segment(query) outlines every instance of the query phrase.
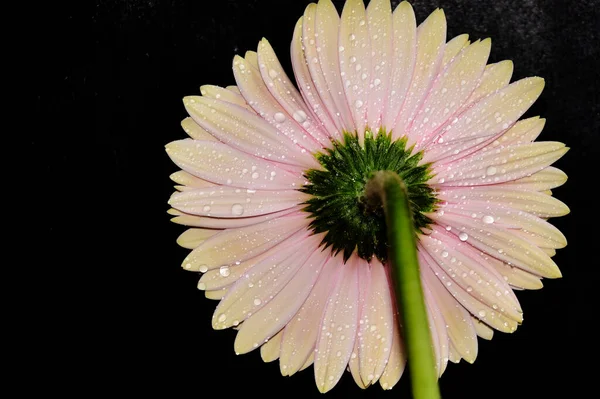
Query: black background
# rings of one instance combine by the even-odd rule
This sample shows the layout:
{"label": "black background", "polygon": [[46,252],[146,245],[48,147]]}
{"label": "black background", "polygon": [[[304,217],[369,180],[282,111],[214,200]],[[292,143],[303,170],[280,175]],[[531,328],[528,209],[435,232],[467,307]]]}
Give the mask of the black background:
{"label": "black background", "polygon": [[[31,10],[32,27],[40,27],[32,50],[40,66],[34,77],[36,125],[27,135],[29,150],[39,162],[35,183],[42,185],[49,212],[36,213],[38,232],[49,245],[44,257],[61,265],[56,274],[64,285],[46,297],[59,300],[54,308],[42,302],[38,305],[52,335],[50,364],[60,357],[67,358],[68,370],[55,366],[50,370],[61,374],[49,384],[63,392],[72,390],[85,395],[101,391],[170,397],[202,397],[210,395],[285,396],[318,397],[311,368],[287,379],[280,375],[277,363],[264,364],[257,351],[238,357],[233,352],[234,331],[213,331],[209,322],[216,302],[208,300],[196,288],[197,276],[178,267],[187,251],[176,246],[175,239],[185,228],[169,223],[166,202],[173,188],[168,176],[177,169],[164,152],[164,144],[185,137],[178,124],[186,115],[181,100],[204,84],[235,85],[231,69],[232,55],[255,49],[262,36],[268,38],[290,74],[289,47],[293,27],[310,0],[276,1],[113,0],[105,1],[50,4]],[[548,119],[540,140],[565,142],[572,149],[555,165],[569,174],[569,181],[554,194],[570,206],[572,214],[551,221],[564,232],[570,244],[554,257],[564,276],[561,280],[545,280],[544,290],[519,293],[526,322],[512,335],[497,333],[491,342],[480,340],[479,355],[474,365],[450,363],[440,382],[444,398],[561,397],[564,390],[571,397],[583,397],[597,371],[597,303],[598,263],[597,198],[600,100],[598,79],[599,1],[503,0],[493,1],[461,0],[413,1],[418,23],[437,7],[445,8],[449,37],[469,32],[471,40],[492,36],[491,62],[512,58],[515,68],[513,79],[537,75],[546,78],[546,89],[527,116],[540,115]],[[327,397],[410,397],[407,374],[390,394],[377,386],[361,392],[348,373]],[[340,11],[343,1],[334,1]]]}

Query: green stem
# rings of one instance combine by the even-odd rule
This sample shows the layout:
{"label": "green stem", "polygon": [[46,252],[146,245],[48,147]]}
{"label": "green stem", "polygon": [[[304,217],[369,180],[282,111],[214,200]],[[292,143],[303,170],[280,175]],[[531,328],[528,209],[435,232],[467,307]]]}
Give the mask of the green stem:
{"label": "green stem", "polygon": [[378,203],[383,205],[386,221],[388,240],[390,246],[389,257],[398,308],[402,317],[404,340],[408,355],[413,395],[415,399],[440,399],[440,394],[431,338],[421,282],[416,247],[415,230],[406,187],[401,178],[394,171],[379,171],[374,174],[367,184],[366,191],[367,199],[371,204]]}

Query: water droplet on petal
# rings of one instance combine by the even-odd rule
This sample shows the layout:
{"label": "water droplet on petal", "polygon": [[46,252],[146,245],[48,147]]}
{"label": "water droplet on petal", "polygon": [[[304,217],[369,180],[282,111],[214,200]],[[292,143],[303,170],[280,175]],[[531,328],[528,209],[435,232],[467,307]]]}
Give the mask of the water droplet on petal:
{"label": "water droplet on petal", "polygon": [[356,108],[359,109],[363,106],[364,103],[360,100],[356,100],[355,105]]}
{"label": "water droplet on petal", "polygon": [[273,79],[277,77],[278,75],[277,71],[273,69],[270,69],[269,72],[269,76]]}
{"label": "water droplet on petal", "polygon": [[482,219],[483,223],[487,224],[491,224],[494,223],[494,219],[493,216],[488,215],[484,215]]}
{"label": "water droplet on petal", "polygon": [[496,167],[493,166],[489,166],[486,170],[486,174],[490,176],[491,176],[495,175],[497,171]]}
{"label": "water droplet on petal", "polygon": [[203,265],[205,264],[199,266],[199,271],[203,273],[207,272],[208,270],[208,269],[207,265]]}
{"label": "water droplet on petal", "polygon": [[257,172],[254,172],[254,174],[253,172],[251,176],[253,179],[257,179],[259,177],[259,173]]}
{"label": "water droplet on petal", "polygon": [[279,123],[280,123],[284,122],[286,118],[284,114],[279,112],[274,115],[274,117],[275,121]]}
{"label": "water droplet on petal", "polygon": [[254,299],[253,303],[255,303],[253,304],[257,306],[261,305],[262,302],[261,299],[257,298],[255,299]]}
{"label": "water droplet on petal", "polygon": [[465,232],[461,232],[459,235],[459,239],[462,241],[466,241],[468,238],[468,234],[464,233]]}
{"label": "water droplet on petal", "polygon": [[486,311],[484,310],[480,310],[478,313],[479,316],[481,317],[485,317],[486,315]]}
{"label": "water droplet on petal", "polygon": [[240,216],[244,213],[244,209],[242,205],[238,203],[234,204],[233,204],[231,209],[231,213],[236,216]]}
{"label": "water droplet on petal", "polygon": [[229,266],[221,266],[219,270],[219,272],[222,277],[226,277],[230,275],[230,270]]}
{"label": "water droplet on petal", "polygon": [[222,323],[223,322],[227,319],[227,316],[225,314],[221,314],[218,318],[218,322]]}
{"label": "water droplet on petal", "polygon": [[209,212],[211,209],[212,208],[208,205],[206,205],[203,207],[203,211],[205,212]]}

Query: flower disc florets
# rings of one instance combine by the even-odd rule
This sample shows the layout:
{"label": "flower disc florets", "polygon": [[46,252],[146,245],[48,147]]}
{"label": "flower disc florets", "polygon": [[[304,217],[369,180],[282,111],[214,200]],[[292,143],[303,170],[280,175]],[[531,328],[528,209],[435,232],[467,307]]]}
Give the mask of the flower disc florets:
{"label": "flower disc florets", "polygon": [[396,172],[404,182],[407,188],[416,232],[421,231],[432,222],[425,214],[434,210],[437,202],[434,191],[426,182],[432,177],[430,164],[419,165],[424,152],[412,153],[413,148],[406,148],[407,142],[405,137],[392,142],[391,135],[381,128],[376,136],[369,129],[365,132],[364,143],[360,143],[358,135],[345,132],[343,142],[334,141],[332,148],[318,154],[317,158],[323,169],[310,169],[304,174],[310,183],[306,185],[300,190],[312,196],[304,210],[314,217],[310,225],[314,233],[327,232],[322,243],[325,247],[331,246],[334,253],[343,252],[344,258],[348,259],[355,250],[360,257],[369,260],[374,256],[383,261],[386,259],[388,249],[386,233],[385,218],[381,206],[375,206],[367,201],[365,190],[366,184],[375,171],[389,170]]}

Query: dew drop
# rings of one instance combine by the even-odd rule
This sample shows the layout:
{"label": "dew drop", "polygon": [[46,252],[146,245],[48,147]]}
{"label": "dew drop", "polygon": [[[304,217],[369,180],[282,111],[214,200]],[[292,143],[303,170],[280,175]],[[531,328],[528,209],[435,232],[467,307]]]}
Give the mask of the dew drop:
{"label": "dew drop", "polygon": [[306,113],[304,111],[300,110],[301,111],[294,112],[293,117],[298,123],[303,123],[305,120],[306,122],[307,117]]}
{"label": "dew drop", "polygon": [[464,233],[465,232],[461,232],[459,235],[459,239],[462,241],[466,241],[468,238],[468,234]]}
{"label": "dew drop", "polygon": [[226,277],[230,275],[230,270],[229,266],[221,266],[219,270],[219,272],[222,277]]}
{"label": "dew drop", "polygon": [[449,256],[447,255],[449,255],[447,251],[443,251],[441,254],[442,257],[445,258]]}
{"label": "dew drop", "polygon": [[284,122],[286,118],[284,114],[279,112],[274,115],[274,117],[275,121],[279,123],[280,123]]}
{"label": "dew drop", "polygon": [[203,207],[203,211],[205,212],[209,212],[211,209],[212,208],[208,205],[206,205]]}
{"label": "dew drop", "polygon": [[221,314],[218,318],[218,322],[222,323],[223,322],[227,319],[227,316],[225,314]]}
{"label": "dew drop", "polygon": [[261,305],[262,302],[261,299],[257,298],[255,299],[254,299],[253,303],[255,303],[253,304],[257,306]]}
{"label": "dew drop", "polygon": [[208,269],[207,265],[203,264],[199,266],[199,271],[203,273],[207,272],[208,270]]}
{"label": "dew drop", "polygon": [[204,282],[199,282],[197,288],[200,290],[205,290],[206,288],[206,286]]}
{"label": "dew drop", "polygon": [[486,174],[490,176],[491,176],[495,175],[497,171],[496,167],[493,166],[489,166],[486,170]]}
{"label": "dew drop", "polygon": [[355,105],[356,108],[359,109],[363,106],[364,103],[360,100],[356,100]]}
{"label": "dew drop", "polygon": [[273,69],[270,69],[269,72],[269,76],[273,79],[275,79],[278,75],[277,71]]}
{"label": "dew drop", "polygon": [[487,224],[491,224],[494,223],[494,219],[493,217],[489,215],[484,215],[482,219],[483,223]]}
{"label": "dew drop", "polygon": [[381,80],[377,78],[373,81],[374,86],[379,86],[381,84]]}
{"label": "dew drop", "polygon": [[481,317],[485,317],[486,315],[486,311],[484,310],[480,310],[478,313],[479,316]]}
{"label": "dew drop", "polygon": [[244,209],[242,205],[238,203],[234,204],[233,204],[231,209],[231,213],[236,216],[240,216],[244,213]]}
{"label": "dew drop", "polygon": [[257,179],[259,177],[259,173],[258,172],[254,172],[254,174],[253,172],[251,176],[252,178],[253,179]]}

